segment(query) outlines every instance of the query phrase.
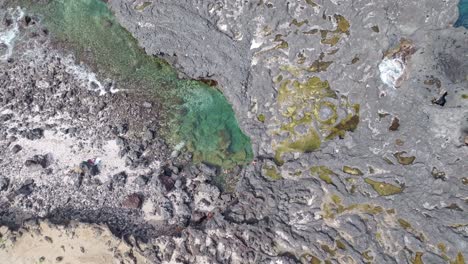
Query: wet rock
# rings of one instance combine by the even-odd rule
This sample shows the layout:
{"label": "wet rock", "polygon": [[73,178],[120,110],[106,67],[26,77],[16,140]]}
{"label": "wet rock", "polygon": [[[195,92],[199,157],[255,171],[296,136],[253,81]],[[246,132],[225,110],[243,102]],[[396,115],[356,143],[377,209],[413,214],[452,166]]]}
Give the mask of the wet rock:
{"label": "wet rock", "polygon": [[0,122],[6,122],[10,120],[11,118],[12,120],[13,115],[11,114],[6,114],[1,116],[0,117]]}
{"label": "wet rock", "polygon": [[48,155],[35,155],[31,158],[25,161],[25,166],[29,167],[36,166],[41,166],[42,168],[46,168],[50,165],[51,161],[51,157],[50,154],[46,154]]}
{"label": "wet rock", "polygon": [[122,186],[126,184],[127,179],[127,175],[125,171],[121,171],[123,172],[118,173],[114,175],[113,175],[112,179],[112,183],[113,185]]}
{"label": "wet rock", "polygon": [[116,144],[119,146],[123,147],[127,145],[127,143],[125,139],[121,137],[118,137],[116,140]]}
{"label": "wet rock", "polygon": [[44,130],[41,128],[35,128],[33,129],[22,133],[23,136],[30,140],[36,140],[42,138],[44,135]]}
{"label": "wet rock", "polygon": [[24,18],[25,25],[27,26],[32,22],[32,18],[30,16],[26,15]]}
{"label": "wet rock", "polygon": [[35,187],[34,180],[30,179],[27,179],[16,192],[18,194],[20,194],[26,196],[30,195],[33,191],[34,185]]}
{"label": "wet rock", "polygon": [[137,209],[141,207],[142,203],[142,199],[140,195],[136,193],[135,193],[128,195],[122,202],[122,206],[126,208],[135,209]]}
{"label": "wet rock", "polygon": [[22,147],[19,145],[18,144],[14,145],[11,149],[12,153],[15,154],[16,154],[22,150]]}
{"label": "wet rock", "polygon": [[166,191],[171,191],[174,187],[175,183],[174,178],[173,180],[170,176],[164,175],[160,175],[159,178],[164,187],[165,187]]}
{"label": "wet rock", "polygon": [[154,139],[154,132],[152,130],[148,129],[145,132],[144,136],[143,134],[143,140],[150,141]]}
{"label": "wet rock", "polygon": [[134,181],[137,186],[141,187],[145,186],[149,182],[149,178],[147,176],[142,175],[138,176],[135,180],[136,181]]}
{"label": "wet rock", "polygon": [[76,189],[77,188],[81,187],[81,186],[83,182],[84,175],[80,173],[75,173],[74,175],[73,182],[74,185]]}
{"label": "wet rock", "polygon": [[65,129],[64,133],[67,134],[74,134],[78,132],[78,128],[74,127],[69,128]]}
{"label": "wet rock", "polygon": [[129,128],[129,125],[125,123],[124,124],[120,124],[114,127],[113,126],[112,132],[116,135],[122,135],[127,133]]}
{"label": "wet rock", "polygon": [[6,191],[8,189],[9,183],[10,182],[9,179],[3,176],[0,176],[0,191]]}
{"label": "wet rock", "polygon": [[196,211],[191,215],[191,220],[190,218],[191,224],[196,224],[194,225],[200,224],[207,218],[205,213]]}

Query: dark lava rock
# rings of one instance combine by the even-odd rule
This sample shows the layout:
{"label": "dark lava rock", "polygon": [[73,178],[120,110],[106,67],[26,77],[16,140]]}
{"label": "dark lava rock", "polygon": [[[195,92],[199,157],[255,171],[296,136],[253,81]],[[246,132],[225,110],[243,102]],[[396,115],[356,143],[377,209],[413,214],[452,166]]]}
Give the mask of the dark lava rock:
{"label": "dark lava rock", "polygon": [[161,182],[165,187],[167,191],[169,191],[173,189],[175,184],[174,178],[173,180],[170,176],[164,175],[160,175],[159,178]]}
{"label": "dark lava rock", "polygon": [[8,189],[9,183],[10,182],[8,178],[4,177],[0,177],[0,191],[6,191]]}
{"label": "dark lava rock", "polygon": [[118,185],[125,185],[125,184],[127,180],[127,175],[125,171],[123,171],[117,174],[113,175],[112,180],[113,184]]}
{"label": "dark lava rock", "polygon": [[148,129],[143,136],[143,140],[150,141],[154,139],[154,132],[152,130]]}
{"label": "dark lava rock", "polygon": [[432,176],[436,179],[440,179],[444,181],[448,180],[447,179],[446,173],[442,171],[440,171],[435,167],[433,167],[431,172]]}
{"label": "dark lava rock", "polygon": [[119,146],[125,147],[127,144],[126,140],[124,138],[120,137],[119,136],[116,140],[116,144]]}
{"label": "dark lava rock", "polygon": [[80,186],[82,185],[84,176],[82,174],[76,173],[74,178],[73,179],[73,183],[76,188],[82,187]]}
{"label": "dark lava rock", "polygon": [[21,194],[26,196],[31,194],[33,192],[34,184],[34,180],[30,179],[27,179],[22,185],[16,192],[18,193],[16,194]]}
{"label": "dark lava rock", "polygon": [[19,145],[17,144],[13,146],[11,150],[13,154],[15,154],[21,151],[22,149],[23,148]]}
{"label": "dark lava rock", "polygon": [[23,136],[30,140],[34,140],[42,138],[44,135],[44,130],[41,128],[36,128],[22,133]]}
{"label": "dark lava rock", "polygon": [[141,175],[139,176],[135,179],[135,183],[136,185],[141,187],[145,186],[149,182],[149,178],[147,176]]}
{"label": "dark lava rock", "polygon": [[72,134],[72,135],[77,133],[78,132],[78,128],[74,127],[70,128],[68,128],[64,130],[64,133],[67,134]]}
{"label": "dark lava rock", "polygon": [[122,206],[126,208],[135,209],[136,209],[140,208],[142,203],[142,199],[140,195],[135,193],[132,194],[127,196],[122,202]]}
{"label": "dark lava rock", "polygon": [[12,114],[6,114],[1,116],[0,117],[0,122],[5,122],[11,119],[13,116]]}
{"label": "dark lava rock", "polygon": [[25,165],[28,167],[39,165],[43,168],[47,168],[50,164],[50,155],[34,155],[33,157],[27,160],[26,159]]}
{"label": "dark lava rock", "polygon": [[390,131],[397,131],[400,125],[399,121],[401,121],[396,117],[394,117],[391,124],[389,128]]}
{"label": "dark lava rock", "polygon": [[432,100],[432,103],[435,104],[442,106],[444,106],[446,103],[446,96],[449,94],[446,92],[444,92],[440,97]]}
{"label": "dark lava rock", "polygon": [[127,133],[129,128],[128,124],[121,124],[119,125],[118,125],[114,127],[113,126],[112,132],[113,134],[118,135],[126,134]]}
{"label": "dark lava rock", "polygon": [[190,221],[192,225],[198,225],[202,223],[203,221],[207,219],[207,215],[205,213],[197,211],[194,211],[191,216]]}

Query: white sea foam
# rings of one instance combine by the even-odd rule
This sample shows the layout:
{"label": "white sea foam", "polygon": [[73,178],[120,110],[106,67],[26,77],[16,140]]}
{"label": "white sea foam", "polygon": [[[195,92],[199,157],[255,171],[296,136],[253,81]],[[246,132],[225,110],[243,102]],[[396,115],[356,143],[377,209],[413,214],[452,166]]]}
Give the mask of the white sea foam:
{"label": "white sea foam", "polygon": [[1,29],[0,34],[0,45],[5,45],[7,51],[3,54],[0,54],[0,61],[5,61],[9,59],[13,53],[14,43],[19,33],[19,24],[20,20],[24,18],[24,13],[21,8],[17,7],[16,9],[10,8],[6,11],[12,16],[12,24],[5,29]]}
{"label": "white sea foam", "polygon": [[76,64],[73,56],[67,56],[64,61],[64,63],[66,66],[66,72],[72,75],[80,81],[85,84],[87,89],[95,92],[99,92],[99,95],[104,95],[108,92],[113,93],[120,91],[112,85],[107,89],[98,79],[95,73],[94,73],[84,66]]}

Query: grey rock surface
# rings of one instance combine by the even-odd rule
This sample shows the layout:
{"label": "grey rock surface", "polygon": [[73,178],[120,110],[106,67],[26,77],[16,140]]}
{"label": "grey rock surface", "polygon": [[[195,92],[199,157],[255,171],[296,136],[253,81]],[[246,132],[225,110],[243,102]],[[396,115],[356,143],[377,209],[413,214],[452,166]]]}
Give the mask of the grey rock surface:
{"label": "grey rock surface", "polygon": [[[468,257],[468,174],[468,100],[462,96],[468,93],[468,30],[450,27],[457,17],[456,1],[352,1],[334,0],[312,1],[236,1],[158,0],[146,6],[142,1],[108,0],[109,4],[120,22],[149,54],[163,57],[173,64],[184,77],[215,79],[235,110],[241,127],[251,137],[256,156],[255,161],[238,173],[239,180],[233,193],[222,192],[215,184],[223,174],[207,166],[190,164],[189,154],[173,158],[158,134],[157,106],[134,94],[117,93],[100,96],[88,88],[89,69],[75,62],[68,52],[53,45],[37,24],[21,28],[21,36],[8,60],[0,62],[0,217],[0,224],[18,227],[25,219],[46,218],[57,224],[72,220],[106,224],[118,236],[134,236],[143,241],[140,249],[156,263],[314,263],[318,259],[336,263],[419,263],[449,263],[461,255]],[[383,83],[379,66],[386,58],[403,67],[398,89]],[[81,162],[100,157],[99,173],[87,173],[80,168]],[[321,145],[303,149],[307,142],[299,139],[314,130]],[[355,129],[336,130],[351,116],[359,116],[359,123]],[[411,54],[405,54],[402,39],[410,40]],[[398,129],[390,129],[396,117],[399,121]],[[40,166],[24,166],[28,159]],[[442,95],[446,104],[434,104]],[[299,147],[288,145],[297,140]]]}
{"label": "grey rock surface", "polygon": [[[467,29],[450,27],[457,17],[457,1],[164,1],[157,1],[142,10],[138,8],[141,2],[109,1],[120,22],[133,34],[148,53],[166,58],[190,78],[213,78],[220,84],[220,88],[232,104],[243,129],[252,138],[258,163],[247,172],[238,186],[239,202],[224,215],[226,220],[240,224],[225,234],[252,227],[254,235],[249,236],[248,247],[269,256],[288,258],[288,252],[295,256],[311,254],[323,259],[331,257],[341,263],[352,263],[344,256],[348,254],[358,263],[365,262],[366,249],[375,263],[400,263],[414,260],[416,251],[425,252],[423,260],[430,263],[443,262],[438,245],[459,241],[450,250],[467,252],[467,245],[454,224],[466,220],[466,185],[460,183],[468,165],[464,125],[468,102],[461,96],[467,92],[468,54]],[[321,133],[322,144],[319,150],[306,153],[299,151],[283,154],[285,163],[279,166],[272,161],[287,134],[280,127],[294,119],[287,109],[298,105],[280,102],[284,79],[303,83],[314,76],[327,81],[338,97],[345,98],[351,104],[360,104],[359,127],[352,133],[346,133],[341,139],[323,140],[328,134],[314,124],[293,127],[300,133],[313,126]],[[399,88],[388,87],[381,80],[379,66],[383,57],[403,39],[410,39],[416,52],[406,61],[404,81]],[[342,213],[326,220],[326,209],[337,195],[344,205],[371,204],[396,214],[379,213],[374,215],[357,210],[350,213]],[[332,245],[336,239],[346,240],[353,252],[330,256],[320,244]],[[372,189],[371,181],[401,186],[401,194],[384,196]],[[315,166],[325,166],[333,172],[331,185],[319,179],[309,169]],[[255,179],[262,173],[268,179],[273,167],[275,178],[283,178],[278,184]],[[364,175],[356,179],[343,171],[344,166],[358,168]],[[303,202],[295,208],[290,195],[280,195],[284,189],[287,194],[302,193]],[[410,165],[403,165],[404,161],[397,157],[403,152],[416,160]],[[399,118],[399,130],[388,131],[394,118]],[[332,62],[323,69],[313,68],[314,63]],[[308,110],[291,109],[301,118]],[[438,178],[434,168],[447,176]],[[349,108],[338,112],[338,120]],[[339,23],[342,16],[350,25]],[[313,99],[300,102],[313,105]],[[276,245],[272,248],[261,248],[266,245]],[[437,104],[441,97],[447,102]],[[248,198],[248,193],[254,193],[255,197]],[[265,122],[259,122],[261,114]]]}

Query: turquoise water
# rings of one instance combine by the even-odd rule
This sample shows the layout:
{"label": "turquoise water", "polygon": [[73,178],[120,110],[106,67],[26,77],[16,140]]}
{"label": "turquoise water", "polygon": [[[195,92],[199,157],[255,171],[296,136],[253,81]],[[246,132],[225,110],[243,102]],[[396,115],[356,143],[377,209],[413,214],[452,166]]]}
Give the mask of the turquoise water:
{"label": "turquoise water", "polygon": [[459,7],[459,17],[454,26],[457,27],[464,26],[462,27],[468,28],[468,0],[460,0],[458,7]]}
{"label": "turquoise water", "polygon": [[220,91],[200,81],[179,79],[176,72],[169,64],[162,60],[146,54],[138,45],[135,39],[122,27],[118,23],[104,2],[100,0],[53,0],[42,4],[31,0],[11,1],[26,8],[26,13],[30,12],[39,15],[53,37],[60,43],[74,52],[78,59],[86,62],[100,76],[109,77],[117,81],[120,87],[146,93],[148,97],[160,102],[163,106],[162,112],[166,119],[161,121],[169,128],[165,131],[166,139],[175,146],[181,142],[185,143],[188,151],[192,152],[194,161],[229,168],[249,162],[253,156],[250,140],[240,129],[231,106]]}

